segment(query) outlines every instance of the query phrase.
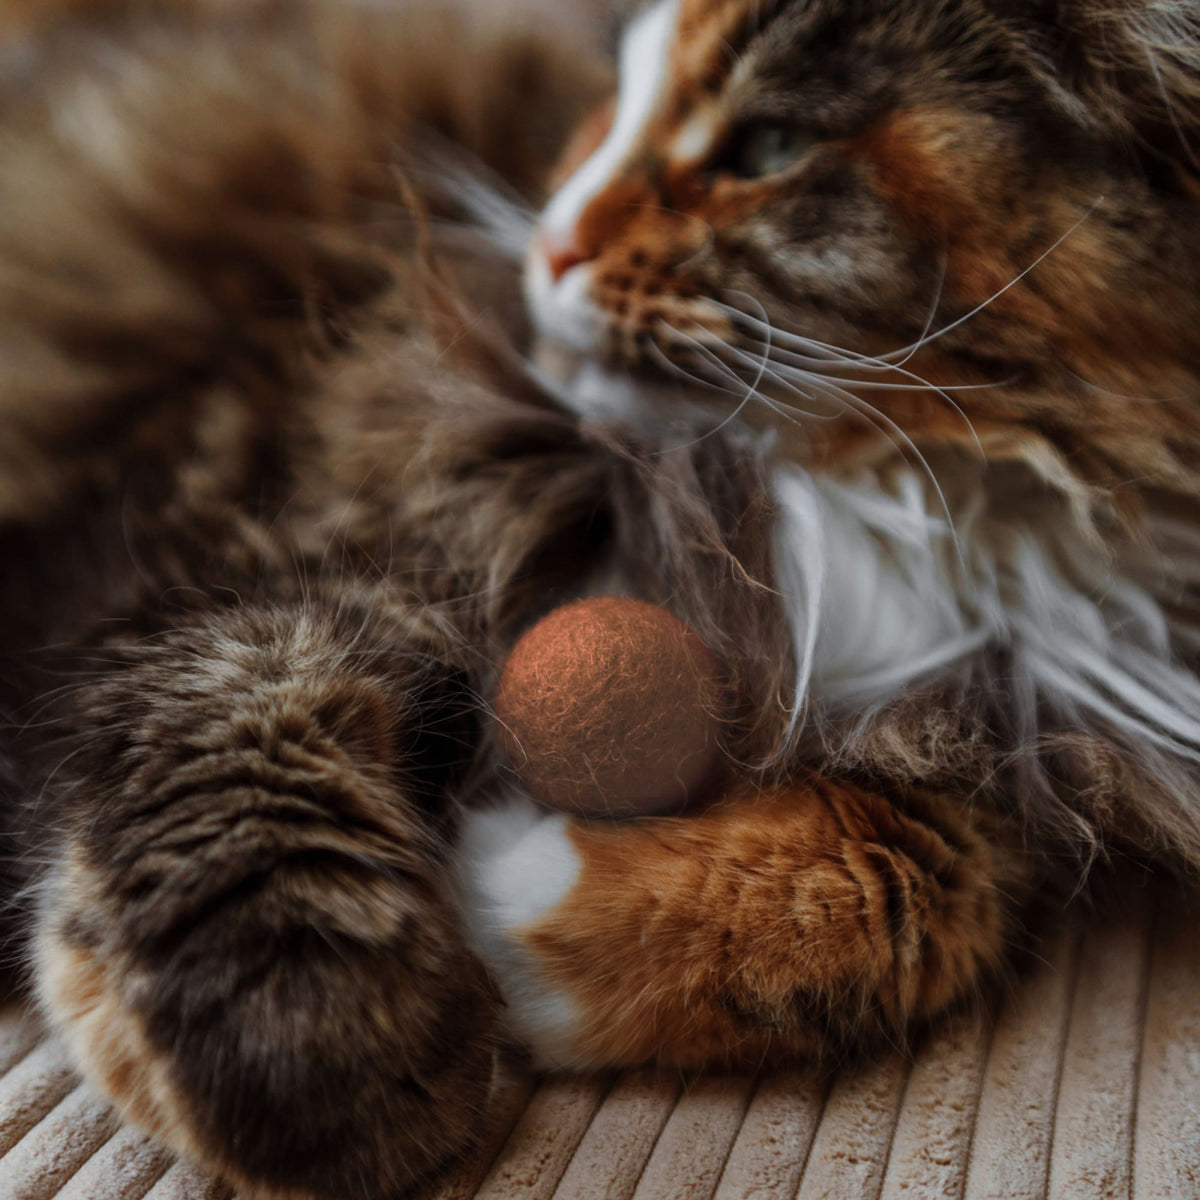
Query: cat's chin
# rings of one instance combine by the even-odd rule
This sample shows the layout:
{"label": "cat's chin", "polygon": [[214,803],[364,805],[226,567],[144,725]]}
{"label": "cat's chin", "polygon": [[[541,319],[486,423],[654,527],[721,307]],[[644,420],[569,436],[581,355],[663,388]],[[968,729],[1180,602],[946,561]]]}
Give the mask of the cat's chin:
{"label": "cat's chin", "polygon": [[591,273],[588,264],[581,264],[567,271],[556,280],[545,256],[535,243],[526,257],[524,275],[524,293],[529,312],[540,334],[580,354],[598,353],[603,320],[590,299]]}
{"label": "cat's chin", "polygon": [[657,440],[676,429],[689,438],[730,421],[728,407],[716,401],[716,393],[654,373],[641,373],[599,359],[553,339],[543,337],[534,348],[533,360],[544,377],[550,381],[557,399],[590,426],[618,426],[633,434]]}
{"label": "cat's chin", "polygon": [[567,384],[564,394],[572,409],[589,423],[601,425],[621,425],[634,431],[648,434],[662,428],[667,421],[687,415],[694,409],[698,414],[702,409],[695,401],[666,395],[666,389],[627,372],[610,368],[590,360],[583,360]]}

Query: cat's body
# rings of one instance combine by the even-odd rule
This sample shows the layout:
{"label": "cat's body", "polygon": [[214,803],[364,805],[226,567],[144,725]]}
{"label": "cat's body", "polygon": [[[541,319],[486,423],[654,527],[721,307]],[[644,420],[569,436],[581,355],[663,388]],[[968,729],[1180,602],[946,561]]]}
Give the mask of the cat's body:
{"label": "cat's body", "polygon": [[[88,1074],[136,1120],[263,1196],[387,1196],[421,1188],[479,1129],[502,1032],[549,1065],[697,1064],[840,1055],[931,1020],[1000,971],[1032,886],[1115,846],[1200,864],[1198,624],[1200,572],[1200,237],[1192,229],[1192,9],[1150,5],[1131,21],[1090,2],[1005,15],[984,4],[840,5],[659,0],[629,26],[616,121],[592,120],[533,241],[527,292],[541,331],[576,355],[554,383],[525,363],[517,271],[473,244],[456,223],[471,208],[511,244],[521,234],[428,136],[460,140],[530,192],[590,87],[563,47],[495,25],[464,46],[461,21],[434,8],[107,4],[4,43],[0,193],[0,702],[11,718],[0,751],[19,938],[30,928],[35,987]],[[717,805],[677,819],[590,825],[538,812],[498,769],[484,707],[506,647],[529,620],[558,601],[595,589],[623,589],[670,605],[698,629],[728,669],[731,717],[722,739],[734,782]],[[1153,24],[1173,11],[1178,47],[1163,49]]]}

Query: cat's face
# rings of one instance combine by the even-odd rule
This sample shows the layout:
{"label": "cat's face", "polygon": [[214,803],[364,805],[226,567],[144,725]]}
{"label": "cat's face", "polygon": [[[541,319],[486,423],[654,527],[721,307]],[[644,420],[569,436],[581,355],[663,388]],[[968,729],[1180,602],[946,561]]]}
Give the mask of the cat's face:
{"label": "cat's face", "polygon": [[[621,46],[619,96],[583,129],[566,159],[563,183],[544,211],[528,262],[528,295],[541,332],[593,358],[640,367],[676,367],[740,394],[735,376],[803,409],[814,397],[806,376],[871,378],[873,407],[903,414],[905,426],[964,427],[959,408],[976,424],[1028,422],[1050,411],[1070,425],[1125,420],[1112,395],[1194,391],[1198,264],[1194,193],[1180,162],[1179,107],[1134,118],[1105,87],[1118,76],[1095,48],[1118,39],[1095,12],[1095,42],[1085,38],[1089,4],[1035,4],[948,0],[656,0],[630,21]],[[943,386],[986,386],[929,402],[915,375]],[[888,371],[854,356],[885,355]]]}

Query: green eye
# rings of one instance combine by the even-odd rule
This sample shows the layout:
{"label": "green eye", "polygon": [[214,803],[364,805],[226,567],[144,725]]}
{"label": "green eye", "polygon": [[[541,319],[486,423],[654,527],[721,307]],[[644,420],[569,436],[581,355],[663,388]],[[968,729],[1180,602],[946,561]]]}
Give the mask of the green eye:
{"label": "green eye", "polygon": [[762,122],[744,127],[734,138],[728,149],[725,168],[744,178],[756,178],[776,173],[793,165],[817,140],[813,135],[795,124],[778,122]]}

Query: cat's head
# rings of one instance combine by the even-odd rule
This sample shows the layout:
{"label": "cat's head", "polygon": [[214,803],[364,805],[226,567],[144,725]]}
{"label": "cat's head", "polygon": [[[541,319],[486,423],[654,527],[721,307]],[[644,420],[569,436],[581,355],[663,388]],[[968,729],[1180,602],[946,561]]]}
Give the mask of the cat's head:
{"label": "cat's head", "polygon": [[634,15],[622,36],[618,96],[580,131],[534,239],[527,275],[531,307],[541,332],[592,358],[639,368],[675,369],[725,388],[736,402],[756,383],[778,419],[866,403],[915,437],[971,437],[1037,427],[1072,452],[1081,438],[1097,456],[1173,472],[1195,447],[1200,406],[1200,4],[1187,0],[655,0]]}

